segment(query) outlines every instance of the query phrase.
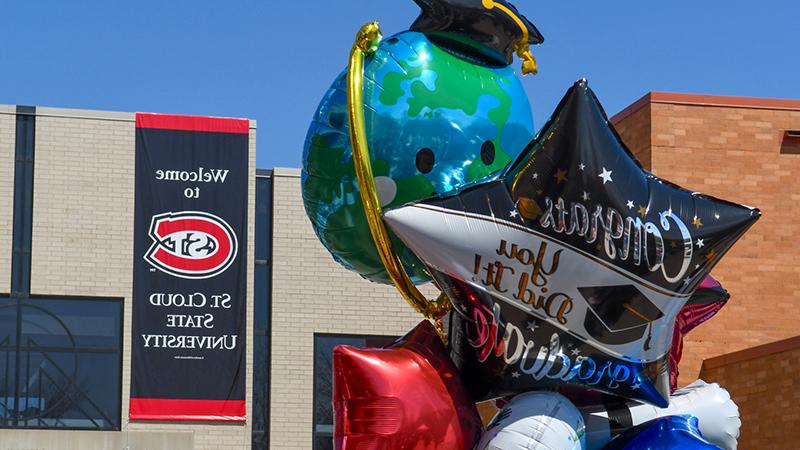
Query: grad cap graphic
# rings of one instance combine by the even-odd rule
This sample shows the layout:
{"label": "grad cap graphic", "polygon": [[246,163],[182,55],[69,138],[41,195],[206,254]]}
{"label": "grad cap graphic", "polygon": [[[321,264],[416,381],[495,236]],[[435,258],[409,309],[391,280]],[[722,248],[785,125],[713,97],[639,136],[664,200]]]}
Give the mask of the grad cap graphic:
{"label": "grad cap graphic", "polygon": [[410,30],[424,33],[434,41],[449,49],[457,51],[461,48],[472,49],[458,53],[474,54],[476,50],[483,56],[498,64],[507,65],[512,63],[514,53],[525,32],[528,36],[527,44],[540,44],[545,40],[538,29],[509,2],[504,0],[414,0],[422,10],[420,15],[411,26]]}
{"label": "grad cap graphic", "polygon": [[587,302],[589,311],[584,320],[584,327],[593,338],[602,343],[613,345],[627,344],[641,339],[647,331],[648,337],[644,344],[644,350],[649,349],[653,321],[660,319],[665,314],[633,285],[620,286],[582,287],[577,289]]}

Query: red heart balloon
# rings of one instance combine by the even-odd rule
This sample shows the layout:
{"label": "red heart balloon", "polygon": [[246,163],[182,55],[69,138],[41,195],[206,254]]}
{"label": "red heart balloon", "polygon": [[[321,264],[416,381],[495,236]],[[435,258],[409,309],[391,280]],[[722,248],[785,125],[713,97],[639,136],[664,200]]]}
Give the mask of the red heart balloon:
{"label": "red heart balloon", "polygon": [[348,346],[338,346],[333,351],[335,444],[336,450],[467,450],[473,447],[480,435],[481,422],[473,401],[462,384],[457,370],[432,325],[426,320],[387,349],[361,349]]}

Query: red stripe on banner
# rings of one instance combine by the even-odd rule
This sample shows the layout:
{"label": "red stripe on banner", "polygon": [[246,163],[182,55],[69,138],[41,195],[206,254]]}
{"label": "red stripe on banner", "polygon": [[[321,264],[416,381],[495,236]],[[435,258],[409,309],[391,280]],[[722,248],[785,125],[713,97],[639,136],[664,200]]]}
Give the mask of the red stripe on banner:
{"label": "red stripe on banner", "polygon": [[244,119],[222,118],[216,117],[176,115],[148,113],[136,113],[136,127],[139,128],[210,132],[245,134],[249,134],[249,119]]}
{"label": "red stripe on banner", "polygon": [[246,405],[244,400],[196,400],[174,399],[154,399],[130,398],[130,420],[195,421],[209,421],[246,422]]}

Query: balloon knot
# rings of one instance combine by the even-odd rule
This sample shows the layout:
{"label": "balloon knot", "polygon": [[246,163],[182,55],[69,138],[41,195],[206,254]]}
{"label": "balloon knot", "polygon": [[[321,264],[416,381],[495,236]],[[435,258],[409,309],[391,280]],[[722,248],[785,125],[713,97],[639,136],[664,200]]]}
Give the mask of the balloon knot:
{"label": "balloon knot", "polygon": [[361,27],[356,38],[356,45],[360,50],[366,54],[371,54],[375,53],[382,38],[382,34],[378,22],[374,21],[375,22],[368,23]]}

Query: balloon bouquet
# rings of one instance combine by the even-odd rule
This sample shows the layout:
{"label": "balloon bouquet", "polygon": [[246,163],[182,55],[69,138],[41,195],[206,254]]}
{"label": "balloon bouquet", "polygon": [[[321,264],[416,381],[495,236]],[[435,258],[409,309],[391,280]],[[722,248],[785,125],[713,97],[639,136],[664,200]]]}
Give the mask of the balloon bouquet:
{"label": "balloon bouquet", "polygon": [[[527,98],[511,65],[515,54],[523,60],[523,75],[538,70],[528,46],[544,42],[540,32],[511,3],[503,0],[415,0],[422,12],[408,30],[383,40],[377,23],[366,24],[357,35],[348,66],[324,96],[307,134],[302,185],[305,208],[320,240],[337,261],[371,281],[394,284],[407,301],[427,319],[390,347],[361,349],[343,346],[333,350],[335,445],[338,450],[415,449],[676,449],[735,448],[740,424],[737,407],[722,387],[698,381],[676,391],[683,335],[714,315],[728,301],[728,294],[708,273],[760,215],[759,211],[683,189],[644,170],[621,141],[585,79],[574,83],[543,128],[536,133]],[[501,408],[484,430],[474,402],[492,400]],[[443,292],[437,299],[427,300],[415,286],[431,280]],[[447,331],[441,319],[449,313]]]}

